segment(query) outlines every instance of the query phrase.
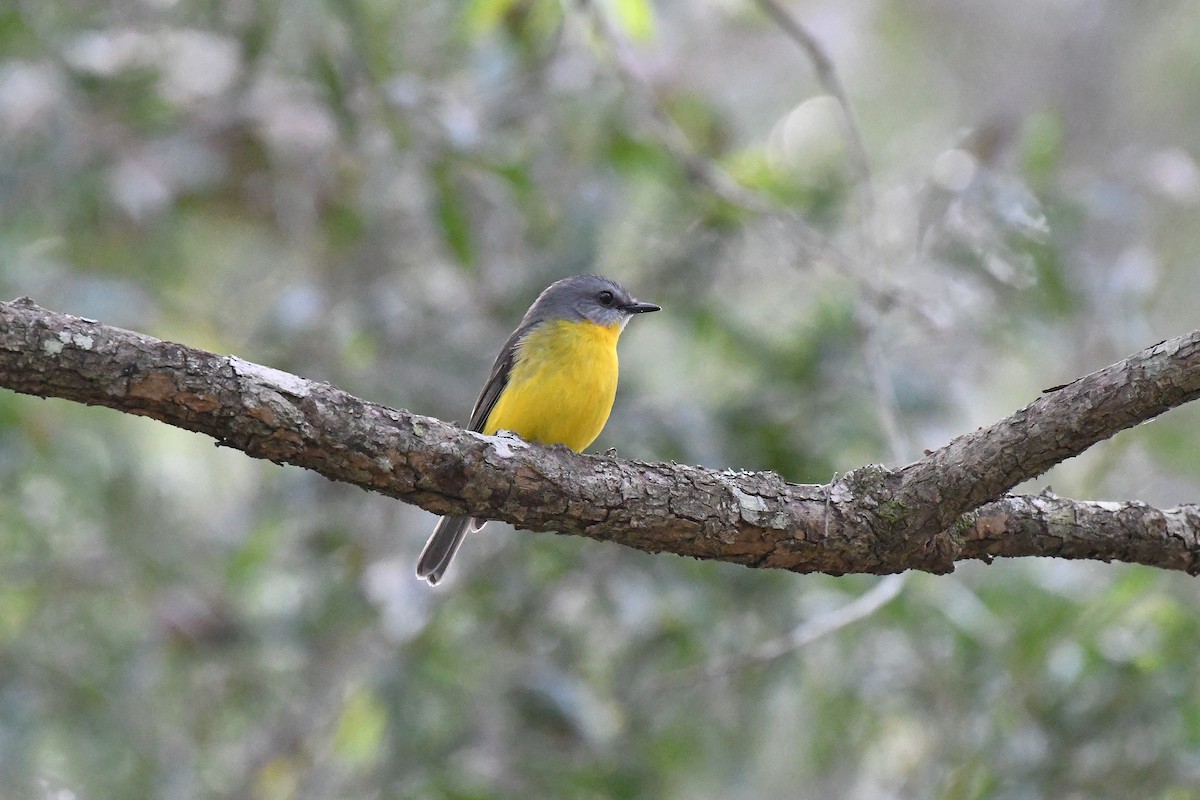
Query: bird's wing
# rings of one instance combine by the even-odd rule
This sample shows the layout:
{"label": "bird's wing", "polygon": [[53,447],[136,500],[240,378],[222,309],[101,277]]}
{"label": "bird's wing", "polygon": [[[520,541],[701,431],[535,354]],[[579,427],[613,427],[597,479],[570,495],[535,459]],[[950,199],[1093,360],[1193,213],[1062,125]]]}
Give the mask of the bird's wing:
{"label": "bird's wing", "polygon": [[533,328],[519,329],[513,332],[503,346],[494,363],[488,379],[476,402],[470,418],[469,430],[482,432],[485,424],[507,384],[522,340]]}

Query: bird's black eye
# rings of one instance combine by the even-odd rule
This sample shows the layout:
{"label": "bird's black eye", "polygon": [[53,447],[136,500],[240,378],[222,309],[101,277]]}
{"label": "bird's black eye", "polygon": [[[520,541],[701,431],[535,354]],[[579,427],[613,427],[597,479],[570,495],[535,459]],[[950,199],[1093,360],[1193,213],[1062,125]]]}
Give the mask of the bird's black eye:
{"label": "bird's black eye", "polygon": [[614,304],[615,298],[613,292],[606,290],[604,290],[598,293],[597,298],[598,302],[603,306],[610,307]]}

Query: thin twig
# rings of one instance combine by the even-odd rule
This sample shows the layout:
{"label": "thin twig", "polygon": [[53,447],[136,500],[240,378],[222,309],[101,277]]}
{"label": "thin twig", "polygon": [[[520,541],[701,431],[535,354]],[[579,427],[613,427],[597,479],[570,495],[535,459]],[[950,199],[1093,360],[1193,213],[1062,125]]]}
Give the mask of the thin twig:
{"label": "thin twig", "polygon": [[761,215],[771,215],[785,219],[794,233],[811,254],[821,254],[840,264],[846,272],[853,274],[853,262],[828,237],[808,224],[791,210],[781,206],[768,196],[743,186],[719,165],[699,152],[670,114],[657,92],[635,64],[635,59],[626,37],[611,24],[603,10],[590,0],[581,0],[579,6],[587,12],[596,37],[609,51],[613,67],[629,92],[640,100],[650,113],[648,120],[655,136],[667,151],[678,163],[688,177],[718,197],[736,207]]}
{"label": "thin twig", "polygon": [[[909,456],[909,439],[904,434],[900,423],[896,400],[895,386],[889,370],[879,329],[878,307],[869,301],[859,303],[859,316],[860,345],[868,378],[876,401],[876,410],[888,445],[890,458],[894,464],[904,464]],[[870,319],[862,319],[864,313],[870,313]]]}
{"label": "thin twig", "polygon": [[736,206],[758,213],[774,213],[779,208],[767,198],[740,185],[725,171],[697,152],[683,131],[670,115],[654,89],[636,66],[630,45],[624,36],[611,24],[603,10],[590,0],[581,0],[580,6],[587,11],[594,31],[601,42],[609,49],[613,65],[626,87],[642,100],[650,111],[654,132],[668,151],[681,165],[687,175],[703,185],[717,196]]}
{"label": "thin twig", "polygon": [[[852,280],[877,309],[901,306],[928,323],[928,314],[917,300],[909,296],[898,286],[879,288],[860,274],[870,259],[853,258],[827,236],[806,223],[793,211],[775,202],[768,196],[744,187],[716,163],[696,151],[683,131],[670,115],[663,101],[636,65],[630,44],[591,0],[581,0],[578,6],[587,12],[594,32],[601,44],[608,48],[615,72],[631,93],[641,101],[650,114],[649,125],[660,143],[688,176],[716,196],[735,206],[756,214],[774,216],[786,222],[810,254],[819,254]],[[856,151],[853,168],[860,180],[870,175],[866,156],[850,106],[828,56],[815,43],[818,76],[832,75],[836,91],[829,90],[840,105],[852,138],[859,143],[849,148]],[[860,211],[867,217],[872,205],[868,196],[868,204]]]}
{"label": "thin twig", "polygon": [[848,159],[857,180],[861,185],[864,199],[864,224],[868,223],[873,213],[873,203],[870,162],[861,132],[847,94],[833,62],[817,39],[810,33],[806,27],[775,0],[757,0],[758,6],[774,21],[802,48],[812,63],[818,80],[825,92],[834,98],[841,110],[841,124],[848,147]]}
{"label": "thin twig", "polygon": [[678,683],[682,677],[691,676],[698,672],[700,681],[710,681],[755,666],[771,662],[796,651],[871,615],[897,597],[906,583],[907,573],[885,576],[870,589],[844,605],[802,622],[786,634],[764,642],[750,652],[719,661],[695,670],[685,670],[671,674],[671,683]]}
{"label": "thin twig", "polygon": [[[776,0],[756,0],[759,6],[805,53],[812,64],[818,81],[826,93],[836,101],[840,110],[839,122],[846,144],[847,160],[856,180],[860,214],[862,263],[871,264],[880,260],[874,236],[876,228],[874,196],[869,158],[854,111],[834,63],[817,38],[796,18]],[[908,443],[902,434],[895,405],[895,389],[887,368],[883,345],[878,330],[878,318],[884,311],[881,293],[872,289],[863,292],[859,315],[860,343],[867,373],[875,398],[880,421],[887,439],[891,456],[896,463],[902,463],[908,453]],[[860,287],[871,287],[870,281],[855,275]]]}

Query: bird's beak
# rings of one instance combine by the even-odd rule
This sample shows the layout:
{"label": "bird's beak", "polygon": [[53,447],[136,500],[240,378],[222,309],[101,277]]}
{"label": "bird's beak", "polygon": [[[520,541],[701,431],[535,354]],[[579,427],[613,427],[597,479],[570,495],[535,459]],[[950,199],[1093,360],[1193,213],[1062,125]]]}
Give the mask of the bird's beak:
{"label": "bird's beak", "polygon": [[653,312],[661,310],[660,306],[650,303],[641,302],[636,300],[628,304],[622,306],[622,310],[630,314],[637,314]]}

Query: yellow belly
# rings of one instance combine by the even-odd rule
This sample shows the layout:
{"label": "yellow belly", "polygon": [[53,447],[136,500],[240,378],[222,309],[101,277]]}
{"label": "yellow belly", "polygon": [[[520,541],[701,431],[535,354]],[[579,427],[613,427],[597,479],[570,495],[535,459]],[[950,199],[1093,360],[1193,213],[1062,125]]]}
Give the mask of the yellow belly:
{"label": "yellow belly", "polygon": [[485,424],[483,432],[490,435],[502,430],[513,431],[525,439],[545,444],[562,444],[577,452],[589,446],[603,429],[612,408],[618,382],[618,364],[616,345],[621,329],[620,325],[607,327],[587,322],[548,322],[524,338],[507,384]]}

